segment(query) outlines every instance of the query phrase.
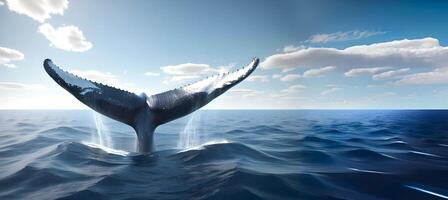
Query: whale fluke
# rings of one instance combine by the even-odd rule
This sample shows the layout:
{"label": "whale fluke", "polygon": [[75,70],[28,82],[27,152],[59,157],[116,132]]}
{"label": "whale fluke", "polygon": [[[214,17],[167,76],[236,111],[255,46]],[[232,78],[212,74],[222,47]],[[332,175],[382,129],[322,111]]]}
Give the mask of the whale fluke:
{"label": "whale fluke", "polygon": [[79,77],[63,70],[54,64],[50,59],[46,59],[43,64],[46,72],[63,88],[84,104],[96,111],[113,119],[121,122],[133,127],[137,135],[137,150],[140,152],[147,152],[153,150],[153,134],[155,129],[160,125],[184,116],[204,106],[211,101],[248,77],[256,68],[259,62],[259,58],[254,58],[252,62],[247,66],[233,72],[207,78],[185,86],[157,94],[149,96],[143,93],[139,95],[134,93],[99,83]]}

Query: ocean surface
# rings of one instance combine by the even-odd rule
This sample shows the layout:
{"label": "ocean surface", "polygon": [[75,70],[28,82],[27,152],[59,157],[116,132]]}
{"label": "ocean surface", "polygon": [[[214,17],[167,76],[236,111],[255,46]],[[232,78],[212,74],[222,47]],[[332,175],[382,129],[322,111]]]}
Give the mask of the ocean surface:
{"label": "ocean surface", "polygon": [[135,154],[135,134],[130,127],[85,110],[81,111],[0,111],[0,199],[230,199],[234,200],[267,199],[419,199],[448,199],[448,110],[299,110],[293,111],[209,110],[201,111],[158,127],[155,135],[156,151],[149,154]]}

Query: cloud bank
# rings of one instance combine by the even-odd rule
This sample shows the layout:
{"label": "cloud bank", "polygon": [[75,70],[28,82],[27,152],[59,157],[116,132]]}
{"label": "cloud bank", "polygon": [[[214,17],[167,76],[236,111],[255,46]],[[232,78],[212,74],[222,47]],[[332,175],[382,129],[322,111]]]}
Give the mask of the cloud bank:
{"label": "cloud bank", "polygon": [[[378,81],[395,79],[395,85],[416,85],[443,84],[447,82],[448,47],[440,45],[439,40],[428,37],[419,39],[405,39],[386,42],[382,42],[365,45],[356,45],[344,49],[330,48],[302,47],[298,48],[288,47],[287,51],[266,57],[261,64],[261,68],[266,69],[280,69],[281,71],[301,68],[310,69],[301,74],[289,74],[282,76],[276,74],[274,78],[278,78],[282,81],[295,81],[301,78],[320,76],[336,69],[343,70],[346,77],[354,77],[364,75],[371,75],[372,79]],[[423,71],[420,69],[427,69],[432,71],[416,73],[413,71]],[[330,93],[339,89],[328,90]],[[328,92],[323,92],[323,95],[328,94]]]}
{"label": "cloud bank", "polygon": [[266,58],[261,64],[261,67],[265,69],[272,69],[277,68],[281,69],[294,68],[319,68],[327,66],[334,66],[340,69],[367,68],[376,67],[438,67],[448,63],[448,47],[444,47],[440,45],[438,40],[433,38],[424,38],[411,40],[405,39],[388,42],[376,43],[368,45],[358,45],[343,49],[329,48],[319,48],[311,47],[290,52],[275,54]]}

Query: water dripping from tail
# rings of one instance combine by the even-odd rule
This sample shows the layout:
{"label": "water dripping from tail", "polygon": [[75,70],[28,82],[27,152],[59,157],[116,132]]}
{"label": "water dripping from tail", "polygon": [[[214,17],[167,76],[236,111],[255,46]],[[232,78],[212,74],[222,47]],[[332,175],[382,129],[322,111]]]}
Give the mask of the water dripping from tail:
{"label": "water dripping from tail", "polygon": [[111,138],[110,132],[108,128],[104,123],[102,119],[102,116],[94,111],[92,111],[93,116],[96,128],[97,129],[96,133],[97,134],[93,133],[92,134],[91,142],[96,144],[110,148],[113,148],[113,144]]}
{"label": "water dripping from tail", "polygon": [[200,137],[199,126],[201,119],[201,114],[200,112],[196,112],[191,115],[191,116],[183,131],[180,134],[177,146],[177,148],[182,150],[191,148],[196,147],[200,145]]}

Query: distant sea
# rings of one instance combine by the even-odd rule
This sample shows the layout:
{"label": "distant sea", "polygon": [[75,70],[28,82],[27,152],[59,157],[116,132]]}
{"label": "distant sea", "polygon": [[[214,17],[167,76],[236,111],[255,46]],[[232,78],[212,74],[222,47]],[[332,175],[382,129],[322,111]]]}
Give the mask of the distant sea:
{"label": "distant sea", "polygon": [[233,200],[268,199],[353,199],[369,200],[384,199],[448,199],[448,110],[204,110],[161,126],[155,132],[156,151],[148,154],[135,154],[135,134],[130,127],[89,111],[23,111],[0,111],[0,199],[229,199]]}

